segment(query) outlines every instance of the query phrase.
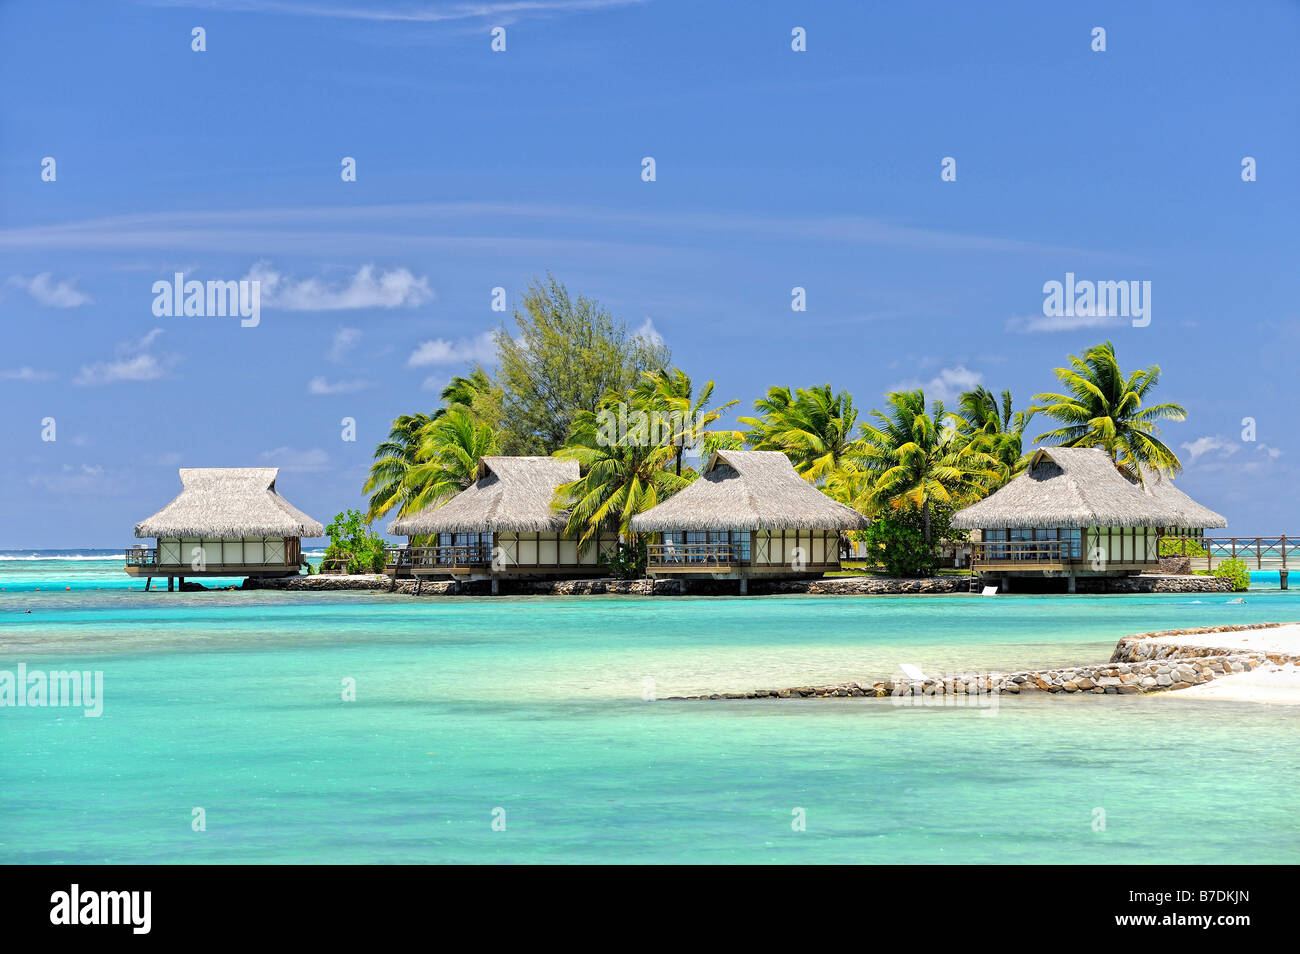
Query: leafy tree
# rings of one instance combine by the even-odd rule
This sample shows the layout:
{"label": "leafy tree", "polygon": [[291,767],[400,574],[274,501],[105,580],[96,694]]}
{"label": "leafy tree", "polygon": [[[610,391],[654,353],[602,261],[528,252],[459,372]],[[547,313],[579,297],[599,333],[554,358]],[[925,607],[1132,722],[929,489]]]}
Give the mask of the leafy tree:
{"label": "leafy tree", "polygon": [[408,469],[405,478],[405,501],[399,516],[414,513],[432,504],[443,502],[471,485],[476,480],[479,458],[497,454],[499,448],[498,435],[491,427],[476,420],[470,411],[462,405],[452,405],[423,429],[417,453],[417,462]]}
{"label": "leafy tree", "polygon": [[325,529],[329,540],[324,557],[324,563],[342,562],[347,573],[352,574],[364,572],[382,572],[385,564],[385,540],[370,529],[369,522],[359,510],[350,509],[343,513],[339,513]]}
{"label": "leafy tree", "polygon": [[707,440],[713,442],[739,440],[739,432],[710,432],[707,427],[721,418],[722,412],[740,402],[732,400],[717,407],[708,406],[715,386],[712,380],[706,382],[696,398],[691,377],[679,369],[645,371],[629,397],[633,405],[673,422],[673,432],[663,441],[675,445],[675,474],[681,476],[684,451],[700,449]]}
{"label": "leafy tree", "polygon": [[746,441],[756,450],[780,450],[789,456],[797,472],[810,482],[822,481],[834,474],[855,445],[854,430],[858,414],[848,391],[833,392],[828,385],[792,391],[787,387],[773,387],[753,405],[759,416],[741,418],[740,422],[751,427],[745,434]]}
{"label": "leafy tree", "polygon": [[934,402],[931,414],[926,412],[924,392],[920,389],[887,394],[888,412],[871,411],[876,423],[863,425],[862,445],[854,454],[854,464],[869,476],[863,492],[866,513],[915,511],[919,514],[924,541],[928,546],[935,541],[934,520],[939,509],[955,510],[986,493],[989,486],[1000,478],[998,463],[991,455],[959,437],[955,431],[939,426],[946,416],[942,402]]}
{"label": "leafy tree", "polygon": [[869,558],[880,564],[889,576],[920,577],[932,576],[938,568],[938,549],[926,536],[932,533],[935,539],[961,540],[966,538],[967,532],[951,530],[949,523],[953,512],[949,507],[935,506],[931,510],[928,528],[921,512],[915,509],[889,510],[881,512],[859,536],[866,546]]}
{"label": "leafy tree", "polygon": [[1019,474],[1028,465],[1029,456],[1023,452],[1023,434],[1034,412],[1030,411],[1014,412],[1011,391],[1004,389],[999,397],[982,385],[960,395],[957,410],[948,413],[947,417],[962,438],[978,443],[978,449],[985,451],[998,461],[1003,474],[999,485]]}
{"label": "leafy tree", "polygon": [[498,382],[503,392],[504,442],[518,453],[551,454],[563,446],[580,413],[594,414],[609,390],[626,391],[637,382],[642,372],[666,368],[670,362],[669,350],[660,343],[629,332],[625,323],[590,297],[570,295],[564,285],[548,275],[547,282],[533,281],[513,316],[517,333],[512,336],[503,326],[495,334],[499,371]]}
{"label": "leafy tree", "polygon": [[423,439],[424,428],[433,420],[429,414],[401,415],[394,420],[387,439],[379,444],[375,452],[369,475],[363,487],[363,493],[371,494],[365,517],[367,521],[375,520],[396,508],[400,514],[408,512],[409,487],[406,482],[408,472],[418,461],[418,451]]}
{"label": "leafy tree", "polygon": [[599,530],[620,535],[625,542],[635,543],[638,537],[629,528],[632,517],[653,507],[690,483],[693,475],[677,475],[671,467],[675,457],[675,449],[672,444],[606,440],[596,413],[582,411],[577,415],[569,443],[554,456],[579,461],[581,478],[557,488],[556,508],[570,510],[566,530],[578,537],[580,547],[585,548]]}
{"label": "leafy tree", "polygon": [[1146,467],[1176,475],[1183,468],[1177,454],[1159,439],[1158,420],[1183,421],[1187,413],[1179,404],[1166,403],[1143,406],[1149,394],[1158,384],[1161,369],[1154,365],[1126,377],[1119,367],[1112,343],[1106,342],[1087,349],[1082,358],[1070,355],[1070,368],[1056,368],[1055,373],[1068,392],[1035,394],[1035,400],[1043,404],[1031,408],[1032,412],[1043,412],[1064,425],[1037,437],[1036,442],[1050,440],[1068,447],[1103,447],[1115,461],[1141,476],[1142,468]]}

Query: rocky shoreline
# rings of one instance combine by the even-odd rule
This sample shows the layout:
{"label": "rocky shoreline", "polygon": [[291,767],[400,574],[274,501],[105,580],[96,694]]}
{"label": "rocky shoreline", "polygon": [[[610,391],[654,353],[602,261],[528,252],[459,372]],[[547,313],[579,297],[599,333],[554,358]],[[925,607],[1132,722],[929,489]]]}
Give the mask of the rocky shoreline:
{"label": "rocky shoreline", "polygon": [[862,683],[850,682],[829,686],[805,686],[782,689],[675,697],[668,698],[683,700],[885,697],[991,697],[1003,694],[1016,695],[1037,693],[1138,694],[1176,690],[1206,683],[1223,676],[1250,671],[1267,664],[1300,664],[1300,655],[1155,642],[1159,638],[1277,628],[1289,624],[1267,623],[1154,632],[1122,637],[1108,663],[1092,665],[1008,672],[966,673],[917,679],[903,678]]}
{"label": "rocky shoreline", "polygon": [[[689,579],[632,579],[600,578],[562,580],[502,580],[499,584],[499,595],[571,596],[578,595],[677,596],[737,596],[736,580]],[[806,580],[749,580],[749,595],[918,595],[969,594],[970,578],[959,574],[923,578],[910,578],[875,576],[831,577]],[[412,580],[393,580],[381,574],[336,575],[329,574],[260,580],[248,578],[241,588],[301,591],[360,590],[424,596],[484,596],[492,594],[489,580],[428,580],[418,583]],[[1231,588],[1227,581],[1205,576],[1143,576],[1101,580],[1079,579],[1079,593],[1159,593],[1228,592]]]}

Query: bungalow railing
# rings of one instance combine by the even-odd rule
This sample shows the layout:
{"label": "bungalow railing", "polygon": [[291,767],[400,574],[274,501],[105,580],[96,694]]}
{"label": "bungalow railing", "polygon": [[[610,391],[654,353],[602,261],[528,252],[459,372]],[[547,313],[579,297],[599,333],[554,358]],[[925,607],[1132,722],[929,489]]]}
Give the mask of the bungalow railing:
{"label": "bungalow railing", "polygon": [[133,547],[125,551],[125,562],[127,566],[138,566],[143,567],[159,565],[159,550],[155,547]]}
{"label": "bungalow railing", "polygon": [[1221,562],[1231,559],[1241,560],[1252,570],[1289,570],[1292,564],[1300,568],[1300,538],[1282,535],[1271,537],[1201,537],[1161,536],[1160,541],[1161,556],[1188,556],[1192,569],[1214,570]]}
{"label": "bungalow railing", "polygon": [[401,571],[425,568],[444,568],[486,566],[492,563],[492,546],[484,544],[466,545],[444,545],[390,548],[386,550],[386,567]]}
{"label": "bungalow railing", "polygon": [[648,564],[655,566],[701,566],[746,564],[750,562],[749,555],[741,547],[722,543],[707,543],[705,544],[653,544],[648,546]]}
{"label": "bungalow railing", "polygon": [[1081,560],[1078,541],[1062,540],[1048,541],[1000,541],[972,543],[971,564],[1022,562],[1031,563],[1061,563]]}

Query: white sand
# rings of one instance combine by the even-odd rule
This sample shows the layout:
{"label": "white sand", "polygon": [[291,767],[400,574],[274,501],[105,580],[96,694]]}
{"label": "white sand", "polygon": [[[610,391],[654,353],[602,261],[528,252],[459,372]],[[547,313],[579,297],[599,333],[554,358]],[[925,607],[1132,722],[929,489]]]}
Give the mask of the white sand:
{"label": "white sand", "polygon": [[[1300,705],[1300,667],[1293,664],[1281,665],[1267,662],[1262,666],[1251,671],[1220,677],[1212,682],[1158,695],[1165,698],[1206,699],[1289,705]],[[1240,651],[1257,651],[1300,656],[1300,624],[1288,624],[1283,626],[1254,630],[1160,637],[1154,642]]]}
{"label": "white sand", "polygon": [[1201,699],[1262,703],[1284,705],[1300,705],[1300,667],[1289,665],[1279,667],[1275,664],[1268,664],[1256,670],[1221,677],[1211,682],[1176,691],[1155,694],[1162,698]]}
{"label": "white sand", "polygon": [[1300,657],[1300,624],[1287,624],[1282,626],[1260,629],[1159,637],[1152,642],[1197,647],[1220,648],[1232,651],[1257,651],[1283,654]]}

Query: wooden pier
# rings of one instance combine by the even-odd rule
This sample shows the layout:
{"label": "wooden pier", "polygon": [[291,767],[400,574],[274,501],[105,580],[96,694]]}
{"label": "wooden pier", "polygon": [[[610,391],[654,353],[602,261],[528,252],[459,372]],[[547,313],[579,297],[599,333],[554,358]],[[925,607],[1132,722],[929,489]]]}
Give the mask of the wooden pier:
{"label": "wooden pier", "polygon": [[[1293,563],[1300,568],[1300,538],[1281,535],[1273,537],[1163,537],[1161,543],[1161,554],[1188,556],[1192,570],[1213,571],[1226,560],[1240,560],[1250,569],[1262,571],[1275,570],[1279,572],[1281,588],[1287,590],[1289,570]],[[1172,548],[1173,553],[1165,553]]]}

